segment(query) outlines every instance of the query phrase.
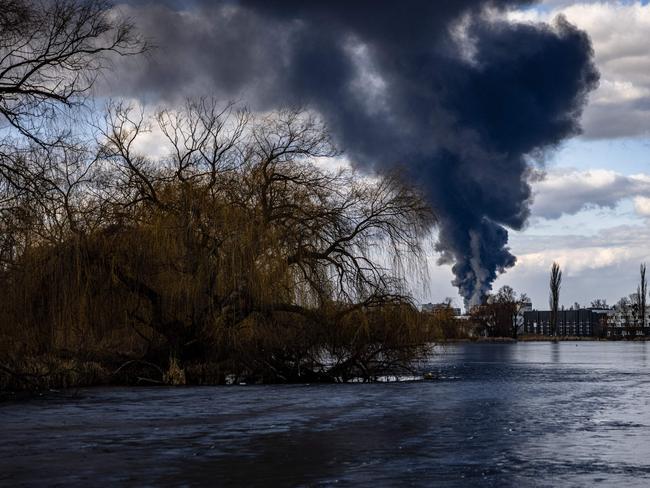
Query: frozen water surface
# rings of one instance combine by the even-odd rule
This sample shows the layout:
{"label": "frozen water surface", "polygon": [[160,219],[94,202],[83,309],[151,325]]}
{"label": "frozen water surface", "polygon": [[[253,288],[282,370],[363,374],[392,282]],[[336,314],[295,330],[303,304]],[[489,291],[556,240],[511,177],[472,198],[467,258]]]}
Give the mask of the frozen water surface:
{"label": "frozen water surface", "polygon": [[0,404],[0,485],[127,486],[429,486],[446,487],[488,486],[501,487],[589,486],[650,487],[650,386],[649,347],[646,343],[564,342],[560,343],[462,344],[441,348],[426,369],[440,373],[442,380],[376,384],[151,388],[95,388],[68,395]]}

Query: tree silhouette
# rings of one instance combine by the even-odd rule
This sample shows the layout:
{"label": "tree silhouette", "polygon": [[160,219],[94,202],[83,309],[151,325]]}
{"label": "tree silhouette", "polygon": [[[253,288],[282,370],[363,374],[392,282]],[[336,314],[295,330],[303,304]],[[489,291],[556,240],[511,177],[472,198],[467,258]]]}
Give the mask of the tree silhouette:
{"label": "tree silhouette", "polygon": [[638,318],[638,322],[641,327],[645,330],[646,324],[646,305],[647,289],[646,268],[646,264],[642,263],[640,266],[640,282],[637,288],[637,296]]}
{"label": "tree silhouette", "polygon": [[551,335],[555,337],[557,334],[559,300],[562,277],[562,272],[558,263],[554,262],[551,267],[550,282],[550,292],[549,301],[551,312]]}

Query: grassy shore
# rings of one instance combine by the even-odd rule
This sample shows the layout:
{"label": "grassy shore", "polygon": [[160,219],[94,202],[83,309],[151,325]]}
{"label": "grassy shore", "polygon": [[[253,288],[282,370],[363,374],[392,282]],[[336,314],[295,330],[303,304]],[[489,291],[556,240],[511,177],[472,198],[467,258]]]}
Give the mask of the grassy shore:
{"label": "grassy shore", "polygon": [[223,365],[208,362],[200,363],[188,363],[182,370],[174,360],[164,369],[154,363],[144,360],[119,356],[87,357],[73,357],[66,353],[56,354],[51,353],[44,355],[30,355],[17,358],[10,358],[0,362],[0,392],[37,392],[94,386],[179,385],[215,385],[228,383],[228,377],[224,372]]}

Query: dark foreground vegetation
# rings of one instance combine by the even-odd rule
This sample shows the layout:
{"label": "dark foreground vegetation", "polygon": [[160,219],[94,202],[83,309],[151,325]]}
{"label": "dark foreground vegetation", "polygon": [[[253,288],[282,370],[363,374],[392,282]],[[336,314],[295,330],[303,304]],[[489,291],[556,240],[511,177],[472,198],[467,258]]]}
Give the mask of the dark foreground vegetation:
{"label": "dark foreground vegetation", "polygon": [[[427,352],[441,330],[436,317],[419,313],[404,290],[401,276],[418,268],[422,243],[434,218],[417,193],[389,174],[366,180],[348,171],[325,171],[319,162],[337,155],[324,127],[311,115],[294,109],[257,118],[233,105],[222,106],[210,100],[188,101],[182,109],[165,109],[151,116],[120,102],[110,102],[101,117],[83,107],[94,80],[115,55],[136,55],[147,48],[128,21],[109,14],[104,2],[67,0],[48,2],[0,0],[0,288],[0,389],[31,389],[102,384],[210,384],[234,381],[285,382],[371,380],[388,371],[406,371]],[[148,155],[143,140],[155,136],[159,158]],[[80,122],[86,115],[93,123]]]}

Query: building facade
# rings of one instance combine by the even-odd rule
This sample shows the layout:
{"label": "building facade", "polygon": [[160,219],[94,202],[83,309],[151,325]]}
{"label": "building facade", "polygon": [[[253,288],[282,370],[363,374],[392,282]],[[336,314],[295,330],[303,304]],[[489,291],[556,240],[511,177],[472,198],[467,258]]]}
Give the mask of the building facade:
{"label": "building facade", "polygon": [[443,311],[451,310],[454,316],[461,316],[461,309],[454,307],[447,303],[428,303],[421,305],[421,311],[424,312],[435,313]]}
{"label": "building facade", "polygon": [[646,310],[646,315],[645,322],[641,320],[639,312],[634,305],[624,305],[618,304],[613,307],[609,318],[607,332],[607,337],[619,337],[630,338],[650,335],[650,309]]}
{"label": "building facade", "polygon": [[[557,315],[557,335],[562,336],[598,336],[603,335],[607,325],[608,317],[610,313],[610,309],[580,309],[578,310],[558,310]],[[535,310],[524,312],[524,319],[523,330],[524,334],[552,335],[551,324],[551,311],[540,311]]]}

